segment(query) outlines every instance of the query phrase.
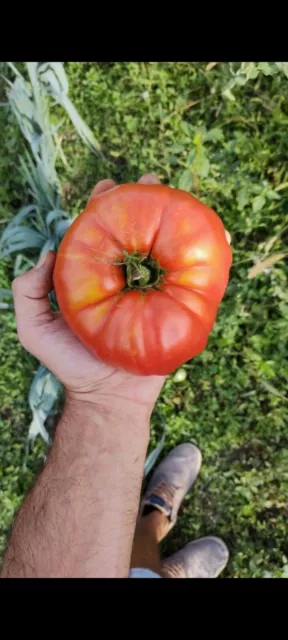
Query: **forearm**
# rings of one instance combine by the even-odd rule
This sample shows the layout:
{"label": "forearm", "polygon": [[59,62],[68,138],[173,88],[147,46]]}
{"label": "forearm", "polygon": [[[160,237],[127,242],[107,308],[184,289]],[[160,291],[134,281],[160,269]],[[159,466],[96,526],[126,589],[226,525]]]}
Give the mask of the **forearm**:
{"label": "forearm", "polygon": [[124,577],[128,575],[135,525],[137,516],[146,450],[148,445],[149,427],[147,418],[139,419],[126,407],[125,414],[108,406],[68,401],[57,429],[54,443],[47,463],[36,483],[19,511],[4,561],[2,577],[55,577]]}

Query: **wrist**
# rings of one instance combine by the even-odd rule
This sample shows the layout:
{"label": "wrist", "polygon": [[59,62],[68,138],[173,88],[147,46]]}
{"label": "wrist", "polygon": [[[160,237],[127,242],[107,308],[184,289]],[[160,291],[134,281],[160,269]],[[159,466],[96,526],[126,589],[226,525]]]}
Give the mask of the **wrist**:
{"label": "wrist", "polygon": [[98,395],[97,397],[93,396],[82,398],[80,394],[74,394],[67,391],[63,414],[57,430],[65,431],[69,429],[69,435],[70,439],[74,436],[85,440],[86,436],[91,444],[98,441],[99,436],[106,442],[110,441],[117,447],[119,443],[124,444],[131,442],[134,448],[136,443],[137,448],[147,450],[149,441],[150,421],[150,415],[141,406],[137,407],[134,403],[126,402],[119,398],[102,397]]}
{"label": "wrist", "polygon": [[104,418],[113,424],[116,423],[122,426],[126,425],[126,430],[134,427],[143,430],[149,430],[151,414],[153,406],[149,407],[145,405],[125,397],[107,393],[81,392],[76,392],[66,389],[65,411],[72,411],[89,416],[95,420],[96,417]]}

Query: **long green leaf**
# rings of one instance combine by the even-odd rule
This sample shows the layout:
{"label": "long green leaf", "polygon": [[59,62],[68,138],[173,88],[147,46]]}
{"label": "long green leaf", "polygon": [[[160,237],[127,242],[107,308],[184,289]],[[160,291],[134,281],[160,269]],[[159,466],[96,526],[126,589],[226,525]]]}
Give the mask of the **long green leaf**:
{"label": "long green leaf", "polygon": [[12,70],[15,74],[17,76],[21,78],[22,78],[22,76],[18,69],[15,66],[12,62],[7,62],[7,64]]}
{"label": "long green leaf", "polygon": [[62,220],[58,221],[55,225],[55,234],[60,238],[62,238],[68,228],[71,224],[72,223],[72,219],[67,219],[69,220]]}
{"label": "long green leaf", "polygon": [[46,443],[50,442],[49,435],[45,427],[45,422],[61,392],[62,386],[60,382],[56,378],[47,368],[42,365],[41,364],[35,375],[30,388],[28,398],[29,405],[33,415],[33,419],[29,426],[27,441],[27,446],[29,446],[29,442],[32,441],[39,435],[43,438]]}
{"label": "long green leaf", "polygon": [[55,251],[57,247],[57,238],[56,238],[53,236],[51,236],[45,243],[42,248],[39,257],[46,254],[49,251]]}
{"label": "long green leaf", "polygon": [[46,225],[49,227],[56,219],[61,218],[68,218],[69,216],[67,212],[63,210],[60,210],[57,209],[50,211],[46,217]]}
{"label": "long green leaf", "polygon": [[5,229],[0,239],[0,246],[1,248],[1,244],[5,241],[7,237],[10,237],[10,234],[14,227],[20,226],[19,225],[19,223],[23,221],[30,216],[37,211],[37,207],[34,205],[30,205],[25,207],[24,207],[14,216]]}
{"label": "long green leaf", "polygon": [[166,434],[166,424],[163,418],[161,418],[163,426],[163,432],[160,440],[157,445],[147,457],[145,462],[144,469],[144,477],[146,477],[154,465],[160,454],[163,448],[165,440]]}
{"label": "long green leaf", "polygon": [[49,68],[54,71],[54,75],[56,75],[61,90],[64,94],[68,94],[69,89],[69,85],[67,76],[62,62],[50,62],[46,65],[42,65],[39,69],[39,72],[48,72]]}
{"label": "long green leaf", "polygon": [[12,291],[8,289],[2,288],[0,288],[0,299],[5,299],[14,297],[13,296]]}
{"label": "long green leaf", "polygon": [[54,132],[61,126],[61,122],[52,130],[50,123],[48,98],[42,84],[38,78],[38,63],[27,63],[27,67],[31,84],[29,85],[15,67],[10,65],[16,75],[16,78],[7,97],[22,132],[29,144],[34,157],[37,163],[41,162],[45,168],[45,172],[48,182],[52,184],[57,183],[57,177],[55,166],[57,151],[56,147],[53,141]]}
{"label": "long green leaf", "polygon": [[20,157],[20,164],[24,178],[30,186],[32,196],[36,201],[40,208],[46,211],[57,208],[58,196],[58,183],[53,185],[47,180],[44,169],[40,159],[36,167],[29,153],[27,151],[24,158]]}
{"label": "long green leaf", "polygon": [[8,256],[12,253],[25,250],[26,249],[37,248],[41,248],[46,241],[46,239],[44,236],[33,229],[28,227],[19,227],[11,231],[11,237],[6,238],[2,246],[1,244],[0,251],[2,257]]}
{"label": "long green leaf", "polygon": [[62,98],[61,104],[65,109],[71,120],[80,137],[91,150],[93,152],[97,154],[101,154],[101,147],[91,130],[88,126],[82,119],[75,107],[67,95]]}
{"label": "long green leaf", "polygon": [[46,239],[44,235],[36,231],[32,227],[24,226],[14,226],[9,229],[10,230],[6,229],[6,234],[5,241],[6,243],[32,239],[34,241],[38,242],[43,243]]}
{"label": "long green leaf", "polygon": [[280,392],[270,383],[265,380],[261,380],[260,382],[263,387],[270,393],[271,393],[276,396],[283,399],[283,400],[288,401],[288,398]]}
{"label": "long green leaf", "polygon": [[34,267],[36,262],[31,260],[22,254],[18,253],[15,260],[14,265],[14,277],[21,275],[29,269]]}
{"label": "long green leaf", "polygon": [[74,105],[69,98],[68,95],[69,86],[67,77],[62,63],[58,62],[56,63],[45,63],[39,67],[39,76],[49,94],[53,96],[56,101],[65,109],[79,135],[94,153],[101,154],[101,148],[99,143],[86,123],[82,119]]}

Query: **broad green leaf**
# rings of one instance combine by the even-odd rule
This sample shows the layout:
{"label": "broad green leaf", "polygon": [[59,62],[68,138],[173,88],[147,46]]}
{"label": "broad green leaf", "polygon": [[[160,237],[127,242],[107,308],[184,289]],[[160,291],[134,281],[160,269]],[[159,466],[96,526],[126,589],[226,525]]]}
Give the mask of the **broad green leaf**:
{"label": "broad green leaf", "polygon": [[266,200],[265,196],[263,195],[259,195],[255,197],[252,202],[252,207],[253,213],[257,213],[262,210],[265,204]]}
{"label": "broad green leaf", "polygon": [[186,169],[181,175],[178,184],[178,188],[187,191],[191,191],[193,187],[193,180],[192,173],[190,169]]}
{"label": "broad green leaf", "polygon": [[202,178],[206,178],[209,174],[210,167],[210,163],[208,157],[206,156],[204,147],[200,147],[199,151],[196,156],[195,162],[194,163],[194,167],[198,176]]}
{"label": "broad green leaf", "polygon": [[266,189],[265,191],[265,195],[267,198],[267,199],[272,201],[275,200],[280,200],[281,198],[281,196],[274,190],[270,189]]}
{"label": "broad green leaf", "polygon": [[259,63],[258,64],[258,70],[262,71],[266,76],[273,75],[274,71],[273,70],[268,62],[261,62]]}
{"label": "broad green leaf", "polygon": [[210,142],[218,141],[222,141],[224,137],[224,135],[222,129],[219,127],[215,127],[204,133],[203,137],[203,141],[212,141]]}
{"label": "broad green leaf", "polygon": [[286,77],[288,78],[288,62],[276,62],[275,65],[281,70],[282,70]]}
{"label": "broad green leaf", "polygon": [[[236,81],[236,77],[232,77],[229,81],[225,89],[222,93],[223,96],[226,97],[230,96],[231,89],[234,89],[237,83]],[[231,92],[231,96],[232,94],[235,101],[234,95]]]}
{"label": "broad green leaf", "polygon": [[243,506],[240,510],[241,515],[247,517],[251,515],[255,509],[255,507],[253,503],[249,503],[244,505]]}
{"label": "broad green leaf", "polygon": [[181,129],[184,133],[185,134],[189,137],[191,137],[193,132],[193,129],[191,125],[186,121],[182,120],[180,124]]}
{"label": "broad green leaf", "polygon": [[237,193],[237,204],[239,209],[241,210],[248,204],[249,200],[249,195],[246,187],[242,187]]}
{"label": "broad green leaf", "polygon": [[201,145],[202,144],[203,136],[203,131],[202,131],[198,129],[195,134],[193,139],[193,143],[196,147]]}
{"label": "broad green leaf", "polygon": [[195,160],[196,153],[196,149],[194,146],[194,148],[189,154],[187,160],[187,164],[188,162],[189,167],[193,167],[192,166]]}
{"label": "broad green leaf", "polygon": [[182,153],[185,148],[186,145],[185,144],[176,142],[169,147],[168,151],[173,154]]}
{"label": "broad green leaf", "polygon": [[245,71],[247,80],[258,78],[259,72],[255,63],[249,63],[249,67],[247,67]]}
{"label": "broad green leaf", "polygon": [[247,82],[247,77],[245,77],[240,75],[234,79],[234,83],[235,85],[244,86]]}

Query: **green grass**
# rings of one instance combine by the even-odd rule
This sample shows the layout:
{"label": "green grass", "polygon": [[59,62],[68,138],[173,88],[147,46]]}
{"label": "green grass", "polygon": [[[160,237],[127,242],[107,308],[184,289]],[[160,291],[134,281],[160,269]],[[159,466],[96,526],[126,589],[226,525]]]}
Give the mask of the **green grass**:
{"label": "green grass", "polygon": [[[177,525],[163,545],[163,551],[168,554],[195,537],[208,534],[221,535],[230,548],[230,563],[224,575],[241,577],[282,576],[288,561],[287,526],[287,461],[287,403],[287,263],[283,260],[251,281],[246,277],[255,257],[264,257],[263,243],[284,229],[269,253],[281,252],[285,249],[288,200],[287,139],[288,105],[288,80],[281,74],[271,77],[261,77],[233,90],[235,102],[223,97],[222,92],[230,78],[228,64],[219,64],[207,74],[204,64],[176,63],[68,63],[67,68],[70,85],[70,97],[102,146],[105,160],[97,158],[82,144],[65,116],[61,132],[63,149],[69,166],[58,165],[66,207],[72,212],[80,212],[95,181],[110,176],[119,181],[136,181],[143,172],[154,172],[166,183],[186,187],[216,209],[232,236],[234,259],[230,282],[206,350],[184,367],[186,379],[180,383],[169,375],[153,416],[151,445],[155,444],[161,429],[159,410],[167,421],[167,435],[163,457],[173,446],[186,441],[196,443],[202,451],[203,466],[193,492],[184,501]],[[1,422],[0,427],[0,544],[3,548],[12,518],[43,459],[44,445],[37,441],[23,468],[26,429],[30,418],[26,397],[37,362],[21,348],[17,341],[13,314],[2,312],[0,325],[1,382],[0,387]],[[24,144],[10,115],[0,110],[0,137],[1,217],[10,217],[27,199],[17,171],[17,157]],[[11,260],[7,260],[1,265],[0,286],[7,286],[12,276]],[[63,118],[63,111],[54,114]]]}

